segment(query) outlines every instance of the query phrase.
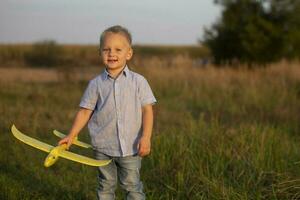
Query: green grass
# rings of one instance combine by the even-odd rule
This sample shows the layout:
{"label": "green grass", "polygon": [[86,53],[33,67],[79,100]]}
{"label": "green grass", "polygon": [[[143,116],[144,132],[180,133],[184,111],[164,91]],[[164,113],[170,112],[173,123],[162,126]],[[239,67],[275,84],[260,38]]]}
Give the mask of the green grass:
{"label": "green grass", "polygon": [[[209,68],[205,69],[185,68],[138,68],[137,70],[147,77],[158,100],[155,110],[155,122],[151,155],[144,159],[141,173],[148,199],[160,200],[171,199],[226,199],[230,200],[251,199],[300,199],[300,164],[294,163],[300,160],[299,142],[300,116],[300,79],[297,75],[300,70],[298,65],[293,67],[287,66],[272,66],[268,68],[253,71]],[[43,168],[43,161],[46,154],[17,141],[11,134],[9,129],[13,123],[26,134],[54,145],[59,140],[50,132],[54,129],[66,132],[70,127],[83,91],[87,82],[19,83],[9,83],[0,83],[0,142],[1,146],[0,161],[0,199],[95,199],[95,190],[97,186],[96,168],[85,166],[62,159],[50,168]],[[72,147],[72,151],[92,156],[92,152],[84,151],[77,147]],[[85,128],[79,137],[84,141],[88,141],[88,133]],[[118,200],[123,196],[122,192],[118,189]]]}

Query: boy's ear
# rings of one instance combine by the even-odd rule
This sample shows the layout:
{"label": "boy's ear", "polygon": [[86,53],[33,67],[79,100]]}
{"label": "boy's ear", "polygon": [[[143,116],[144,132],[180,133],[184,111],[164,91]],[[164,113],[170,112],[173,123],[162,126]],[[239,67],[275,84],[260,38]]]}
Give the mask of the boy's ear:
{"label": "boy's ear", "polygon": [[130,46],[130,48],[127,55],[126,59],[129,60],[132,58],[133,54],[133,50]]}

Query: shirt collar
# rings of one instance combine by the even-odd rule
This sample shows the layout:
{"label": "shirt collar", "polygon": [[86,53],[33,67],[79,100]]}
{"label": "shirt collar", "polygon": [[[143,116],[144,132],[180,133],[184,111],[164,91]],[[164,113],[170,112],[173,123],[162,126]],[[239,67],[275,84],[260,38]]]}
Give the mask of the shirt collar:
{"label": "shirt collar", "polygon": [[[126,77],[127,77],[130,71],[127,65],[126,65],[121,73]],[[101,76],[105,79],[103,80],[107,80],[109,77],[110,76],[106,68],[103,73],[103,76]]]}

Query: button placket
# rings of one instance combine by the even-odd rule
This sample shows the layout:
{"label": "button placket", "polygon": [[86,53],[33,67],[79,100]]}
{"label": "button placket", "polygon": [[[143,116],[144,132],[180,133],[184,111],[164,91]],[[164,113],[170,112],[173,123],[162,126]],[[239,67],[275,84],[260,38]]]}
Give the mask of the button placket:
{"label": "button placket", "polygon": [[121,117],[120,106],[120,91],[119,82],[117,78],[114,82],[115,88],[114,86],[115,90],[115,99],[116,111],[117,119],[118,135],[120,143],[121,151],[122,153],[124,149],[124,142],[122,136],[122,125],[120,115]]}

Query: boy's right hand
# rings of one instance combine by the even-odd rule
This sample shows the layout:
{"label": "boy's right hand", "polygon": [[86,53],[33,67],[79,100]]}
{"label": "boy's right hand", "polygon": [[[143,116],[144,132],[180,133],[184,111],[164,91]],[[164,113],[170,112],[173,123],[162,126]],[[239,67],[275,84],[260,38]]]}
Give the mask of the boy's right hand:
{"label": "boy's right hand", "polygon": [[67,145],[66,149],[68,150],[71,145],[72,145],[74,138],[75,137],[72,137],[68,135],[68,136],[65,137],[58,142],[58,145],[66,144]]}

